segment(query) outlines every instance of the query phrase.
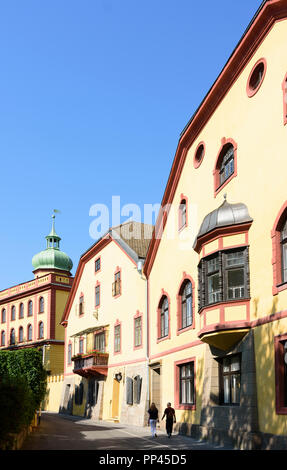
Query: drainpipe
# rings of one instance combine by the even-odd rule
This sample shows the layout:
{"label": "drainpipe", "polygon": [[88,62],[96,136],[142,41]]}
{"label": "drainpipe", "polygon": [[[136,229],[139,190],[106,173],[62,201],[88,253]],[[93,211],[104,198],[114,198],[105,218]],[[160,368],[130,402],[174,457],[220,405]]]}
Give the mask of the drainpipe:
{"label": "drainpipe", "polygon": [[149,320],[148,322],[149,318],[148,319],[149,313],[149,305],[148,301],[149,297],[148,286],[148,280],[143,274],[143,263],[142,261],[138,261],[138,263],[137,268],[142,280],[145,282],[145,308],[146,340],[146,388],[147,386],[146,398],[147,408],[149,405],[150,396],[149,375]]}

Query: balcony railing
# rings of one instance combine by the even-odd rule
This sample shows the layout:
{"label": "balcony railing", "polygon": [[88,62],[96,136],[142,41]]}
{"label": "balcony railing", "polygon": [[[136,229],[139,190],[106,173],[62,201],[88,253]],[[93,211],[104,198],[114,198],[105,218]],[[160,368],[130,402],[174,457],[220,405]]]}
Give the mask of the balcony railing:
{"label": "balcony railing", "polygon": [[101,373],[107,368],[109,355],[108,353],[102,353],[97,351],[93,351],[93,352],[85,354],[79,354],[71,358],[74,363],[74,368],[73,372],[82,375],[86,375],[93,374],[94,372],[103,374]]}

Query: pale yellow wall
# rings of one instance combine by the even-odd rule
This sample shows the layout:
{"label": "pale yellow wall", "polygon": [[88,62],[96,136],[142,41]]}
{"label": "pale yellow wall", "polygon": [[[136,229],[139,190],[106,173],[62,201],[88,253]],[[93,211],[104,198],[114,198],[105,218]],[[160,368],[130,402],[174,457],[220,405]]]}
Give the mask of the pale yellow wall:
{"label": "pale yellow wall", "polygon": [[59,411],[61,401],[61,397],[63,385],[63,381],[64,379],[63,375],[53,375],[48,378],[47,383],[47,392],[46,397],[43,403],[43,410],[58,413]]}
{"label": "pale yellow wall", "polygon": [[[88,328],[107,326],[107,332],[108,342],[106,350],[109,354],[109,362],[108,377],[104,386],[104,398],[103,419],[110,417],[110,401],[112,397],[112,386],[115,370],[119,371],[124,363],[145,358],[146,352],[146,281],[138,272],[136,266],[131,260],[115,242],[111,242],[91,259],[86,263],[71,307],[66,334],[66,374],[71,374],[74,366],[73,360],[71,365],[67,365],[67,345],[71,339],[72,345],[72,355],[79,353],[79,339],[71,336]],[[142,316],[142,347],[134,351],[134,319],[138,309]],[[121,295],[116,298],[112,296],[112,284],[114,280],[114,274],[117,267],[121,267]],[[121,353],[114,354],[114,325],[118,319],[121,323]],[[93,334],[83,336],[84,342],[84,353],[94,348]],[[95,287],[98,280],[100,284],[100,306],[97,310],[98,319],[95,315]],[[78,316],[78,306],[81,293],[84,293],[84,315]],[[95,274],[95,260],[101,255],[101,270]],[[123,389],[121,383],[120,392],[120,405],[121,407]],[[77,410],[73,409],[75,414]]]}
{"label": "pale yellow wall", "polygon": [[[271,260],[272,256],[272,246],[270,233],[277,215],[286,198],[286,160],[283,155],[286,144],[286,128],[283,124],[283,101],[281,84],[287,71],[285,56],[287,28],[287,20],[275,23],[275,25],[196,139],[189,150],[175,194],[171,211],[175,216],[169,216],[149,279],[150,291],[150,315],[151,357],[165,353],[164,362],[169,361],[171,365],[177,358],[171,349],[182,347],[188,343],[198,340],[197,333],[204,325],[199,320],[197,300],[197,267],[200,256],[193,250],[193,243],[204,217],[223,203],[225,192],[229,203],[241,202],[247,205],[250,215],[254,220],[249,232],[250,256],[250,279],[251,293],[250,316],[252,320],[286,309],[287,303],[287,290],[274,297],[272,293],[273,275]],[[176,336],[176,297],[184,271],[192,277],[196,283],[195,294],[195,329]],[[213,170],[223,137],[233,139],[237,144],[237,175],[214,198],[214,183]],[[171,338],[157,344],[157,309],[162,289],[166,291],[170,298]],[[267,72],[261,88],[252,98],[248,98],[246,92],[246,83],[253,65],[261,56],[267,60]],[[188,227],[178,233],[177,214],[182,192],[188,199]],[[286,418],[280,417],[272,424],[271,417],[267,415],[265,424],[260,420],[261,429],[281,432],[286,422]],[[199,168],[195,169],[193,165],[194,152],[200,140],[205,142],[205,156]],[[168,395],[164,383],[172,395],[174,385],[167,367],[163,377],[163,394]],[[245,308],[241,307],[236,311],[227,310],[227,319],[245,319]],[[234,236],[224,240],[224,247],[244,243],[244,236]],[[197,363],[202,361],[202,356],[197,347],[184,351],[183,358],[196,355]],[[269,325],[270,335],[266,337],[270,345],[270,358],[274,359],[272,324]],[[259,404],[266,407],[263,401],[264,393],[259,385],[258,390]],[[209,245],[207,253],[216,249],[217,241]],[[287,324],[281,328],[287,333]],[[273,401],[274,403],[274,390],[271,386]],[[197,388],[197,399],[201,393]]]}
{"label": "pale yellow wall", "polygon": [[259,426],[262,432],[286,435],[287,433],[287,420],[286,415],[278,415],[275,411],[275,366],[274,343],[274,336],[287,333],[287,318],[276,322],[269,323],[255,329],[254,341],[255,340],[256,355],[255,357],[256,361],[258,400]]}
{"label": "pale yellow wall", "polygon": [[66,303],[70,292],[71,291],[57,290],[55,296],[56,294],[56,299],[55,306],[56,304],[55,327],[55,337],[56,339],[64,341],[65,337],[65,330],[63,326],[61,325],[61,321]]}

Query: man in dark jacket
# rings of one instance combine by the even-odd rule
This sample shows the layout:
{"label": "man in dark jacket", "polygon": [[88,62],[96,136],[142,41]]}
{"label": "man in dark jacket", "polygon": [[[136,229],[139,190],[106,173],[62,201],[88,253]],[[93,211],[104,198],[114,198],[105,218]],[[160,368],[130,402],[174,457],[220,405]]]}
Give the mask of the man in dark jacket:
{"label": "man in dark jacket", "polygon": [[167,403],[167,407],[164,412],[162,419],[163,420],[166,415],[166,431],[169,438],[171,437],[173,427],[173,423],[175,423],[176,422],[175,411],[171,406],[171,404],[170,402]]}

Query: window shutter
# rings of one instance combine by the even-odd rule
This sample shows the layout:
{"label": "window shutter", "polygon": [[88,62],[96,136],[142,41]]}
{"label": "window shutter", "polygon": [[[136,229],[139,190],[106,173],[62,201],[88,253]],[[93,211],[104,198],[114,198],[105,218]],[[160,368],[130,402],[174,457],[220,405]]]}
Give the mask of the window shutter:
{"label": "window shutter", "polygon": [[129,377],[127,377],[126,380],[126,400],[127,404],[133,405],[133,380]]}
{"label": "window shutter", "polygon": [[138,377],[135,377],[136,387],[136,398],[135,403],[139,404],[141,399],[141,394],[142,382],[142,378],[140,376],[136,376]]}

